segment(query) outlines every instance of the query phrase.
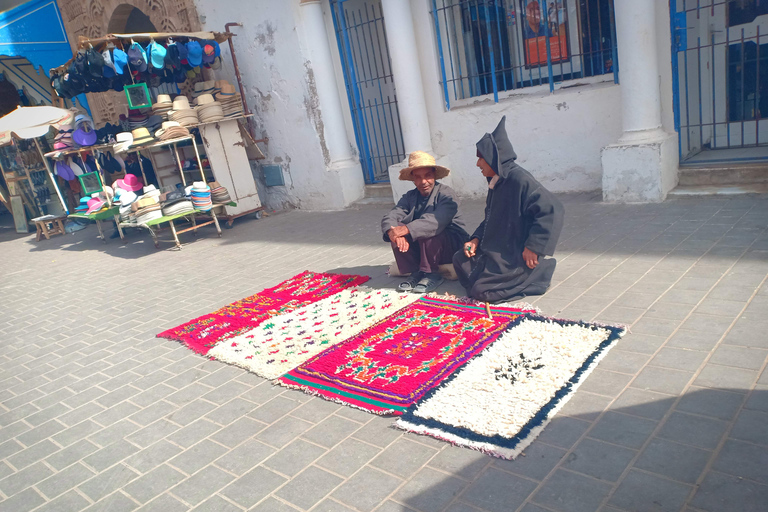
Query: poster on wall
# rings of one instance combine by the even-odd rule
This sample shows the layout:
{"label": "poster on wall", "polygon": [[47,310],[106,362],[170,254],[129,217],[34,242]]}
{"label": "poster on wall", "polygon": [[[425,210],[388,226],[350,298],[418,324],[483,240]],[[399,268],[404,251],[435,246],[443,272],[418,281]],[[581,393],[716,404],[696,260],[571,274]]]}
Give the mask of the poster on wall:
{"label": "poster on wall", "polygon": [[[526,68],[536,67],[547,64],[547,39],[549,39],[552,64],[563,62],[569,60],[568,49],[567,12],[564,4],[566,0],[519,0],[521,7],[521,22],[523,30],[523,39],[525,63]],[[542,9],[542,5],[546,6],[546,10]]]}

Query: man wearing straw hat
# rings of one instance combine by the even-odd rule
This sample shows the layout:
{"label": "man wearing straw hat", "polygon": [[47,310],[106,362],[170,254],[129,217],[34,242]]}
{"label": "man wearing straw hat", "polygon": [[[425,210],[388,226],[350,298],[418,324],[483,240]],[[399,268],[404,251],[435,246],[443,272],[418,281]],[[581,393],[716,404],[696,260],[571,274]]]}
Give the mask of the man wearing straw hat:
{"label": "man wearing straw hat", "polygon": [[439,265],[451,263],[453,255],[469,237],[459,211],[455,193],[451,188],[436,181],[449,175],[450,169],[436,164],[434,157],[422,151],[414,151],[409,156],[409,165],[400,172],[399,180],[413,181],[416,187],[404,195],[397,204],[382,220],[383,240],[391,244],[399,272],[410,276],[397,287],[398,291],[420,293],[429,293],[442,284],[443,278],[439,272]]}

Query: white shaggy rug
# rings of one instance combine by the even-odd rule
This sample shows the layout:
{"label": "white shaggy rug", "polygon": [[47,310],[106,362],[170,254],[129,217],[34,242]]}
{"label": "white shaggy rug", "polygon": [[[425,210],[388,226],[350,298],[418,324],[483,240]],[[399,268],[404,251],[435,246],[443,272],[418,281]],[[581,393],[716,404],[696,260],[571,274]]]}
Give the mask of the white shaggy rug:
{"label": "white shaggy rug", "polygon": [[432,436],[459,445],[482,451],[500,458],[513,459],[533,441],[607,352],[624,333],[622,328],[529,316],[521,319],[483,352],[469,361],[442,384],[429,392],[397,421],[396,426],[404,430]]}

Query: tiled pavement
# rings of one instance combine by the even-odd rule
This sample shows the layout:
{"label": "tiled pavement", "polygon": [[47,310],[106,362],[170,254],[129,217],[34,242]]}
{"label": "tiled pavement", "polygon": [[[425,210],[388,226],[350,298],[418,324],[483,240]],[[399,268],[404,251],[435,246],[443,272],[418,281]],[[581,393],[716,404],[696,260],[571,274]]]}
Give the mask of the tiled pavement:
{"label": "tiled pavement", "polygon": [[[376,231],[383,209],[373,206],[336,213],[291,212],[256,221],[240,221],[220,239],[203,237],[179,251],[156,251],[146,236],[134,234],[125,245],[97,241],[94,228],[39,243],[0,229],[0,500],[0,512],[47,511],[372,511],[678,511],[765,511],[768,507],[768,235],[768,197],[687,199],[642,206],[605,205],[588,196],[566,197],[567,223],[559,248],[555,287],[534,303],[549,315],[631,324],[633,330],[613,350],[532,446],[517,461],[504,461],[390,428],[392,421],[278,387],[237,368],[198,357],[174,342],[154,338],[155,333],[276,283],[303,270],[369,272],[376,286],[392,284],[383,272],[391,257]],[[463,205],[473,225],[483,205],[476,201]]]}

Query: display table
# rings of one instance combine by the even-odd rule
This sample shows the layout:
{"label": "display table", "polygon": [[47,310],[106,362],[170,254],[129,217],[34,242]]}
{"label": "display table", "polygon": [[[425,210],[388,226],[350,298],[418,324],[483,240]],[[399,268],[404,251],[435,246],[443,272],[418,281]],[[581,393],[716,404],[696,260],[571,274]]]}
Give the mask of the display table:
{"label": "display table", "polygon": [[[158,248],[161,241],[166,242],[174,242],[177,248],[181,249],[182,245],[179,240],[178,235],[191,231],[197,232],[198,228],[213,224],[216,228],[219,238],[223,235],[217,217],[213,209],[208,212],[192,212],[183,213],[171,216],[166,216],[150,221],[145,224],[119,223],[118,227],[135,227],[144,228],[148,230],[152,236],[155,247]],[[152,229],[166,222],[170,225],[171,231],[173,235],[173,240],[161,240],[157,237],[157,233],[160,229]],[[173,222],[181,218],[188,219],[193,225],[189,228],[178,230]],[[210,219],[202,223],[197,223],[196,218],[201,215],[210,215]]]}
{"label": "display table", "polygon": [[101,221],[110,219],[115,221],[118,227],[118,231],[121,239],[125,239],[123,233],[120,228],[119,215],[119,206],[115,206],[89,215],[78,213],[70,214],[67,218],[78,219],[82,219],[95,221],[101,238],[104,243],[106,243],[106,238],[103,232]]}

